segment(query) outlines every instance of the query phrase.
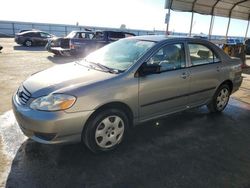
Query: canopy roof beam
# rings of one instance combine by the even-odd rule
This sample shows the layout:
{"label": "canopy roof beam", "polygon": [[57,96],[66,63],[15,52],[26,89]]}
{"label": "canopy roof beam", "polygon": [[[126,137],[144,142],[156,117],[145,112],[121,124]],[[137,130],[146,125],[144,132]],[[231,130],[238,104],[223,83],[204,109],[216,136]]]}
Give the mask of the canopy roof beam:
{"label": "canopy roof beam", "polygon": [[226,40],[228,38],[228,34],[231,20],[232,12],[234,8],[238,5],[247,1],[249,0],[243,0],[241,1],[240,1],[234,4],[232,8],[230,9],[229,16],[228,24],[226,34]]}
{"label": "canopy roof beam", "polygon": [[221,0],[217,0],[214,4],[212,8],[211,15],[210,25],[209,30],[209,40],[211,40],[211,37],[214,23],[214,11],[216,6],[219,2]]}
{"label": "canopy roof beam", "polygon": [[198,0],[194,0],[193,4],[192,5],[192,12],[191,10],[192,13],[190,27],[189,35],[190,37],[192,33],[193,23],[194,11],[194,7],[197,1]]}

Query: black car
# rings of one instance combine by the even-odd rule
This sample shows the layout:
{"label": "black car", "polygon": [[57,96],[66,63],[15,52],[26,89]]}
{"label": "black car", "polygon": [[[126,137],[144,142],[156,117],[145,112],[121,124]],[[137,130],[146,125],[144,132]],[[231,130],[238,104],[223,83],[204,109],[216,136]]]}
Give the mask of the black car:
{"label": "black car", "polygon": [[25,31],[27,32],[17,33],[15,36],[15,42],[18,44],[20,44],[28,47],[33,46],[45,46],[50,38],[54,37],[54,35],[41,31]]}
{"label": "black car", "polygon": [[0,44],[0,52],[3,48]]}

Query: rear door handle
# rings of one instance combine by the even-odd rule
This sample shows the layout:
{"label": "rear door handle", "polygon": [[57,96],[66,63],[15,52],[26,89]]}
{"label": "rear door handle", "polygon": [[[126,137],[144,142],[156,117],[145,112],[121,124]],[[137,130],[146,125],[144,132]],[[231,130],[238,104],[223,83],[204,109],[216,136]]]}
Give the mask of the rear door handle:
{"label": "rear door handle", "polygon": [[181,75],[181,78],[185,79],[189,76],[187,72],[183,72]]}
{"label": "rear door handle", "polygon": [[217,73],[218,72],[220,72],[220,67],[218,65],[216,68]]}

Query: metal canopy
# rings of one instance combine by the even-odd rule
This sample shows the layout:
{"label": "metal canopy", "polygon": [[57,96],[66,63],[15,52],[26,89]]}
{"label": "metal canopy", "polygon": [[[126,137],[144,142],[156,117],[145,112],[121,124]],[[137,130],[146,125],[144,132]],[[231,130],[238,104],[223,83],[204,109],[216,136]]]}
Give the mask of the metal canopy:
{"label": "metal canopy", "polygon": [[[214,21],[214,17],[216,16],[229,18],[228,23],[226,34],[226,38],[227,38],[231,20],[231,18],[243,20],[247,20],[248,21],[245,35],[245,39],[247,38],[248,28],[249,30],[250,18],[250,0],[165,0],[165,9],[177,11],[189,12],[193,12],[192,13],[189,36],[190,35],[191,37],[193,24],[193,19],[194,13],[204,14],[207,15],[211,15],[211,18],[209,30],[209,39],[211,39],[211,37]],[[167,26],[166,34],[167,32],[168,34],[169,23],[168,21]]]}
{"label": "metal canopy", "polygon": [[189,12],[193,12],[208,15],[226,17],[244,20],[249,20],[250,10],[250,0],[166,0],[166,7],[164,8],[169,8],[173,10],[180,11]]}

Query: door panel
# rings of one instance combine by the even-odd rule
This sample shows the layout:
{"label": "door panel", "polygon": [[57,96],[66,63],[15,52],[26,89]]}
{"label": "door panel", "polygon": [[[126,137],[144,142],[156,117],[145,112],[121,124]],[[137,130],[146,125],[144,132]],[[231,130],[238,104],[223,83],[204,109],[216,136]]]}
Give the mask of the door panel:
{"label": "door panel", "polygon": [[206,102],[211,99],[215,91],[215,90],[219,83],[220,72],[216,70],[219,69],[220,65],[218,64],[209,64],[211,65],[206,65],[195,67],[190,68],[190,95],[188,100],[191,107],[192,106],[193,106],[201,104]]}
{"label": "door panel", "polygon": [[202,44],[197,44],[191,43],[189,44],[188,44],[190,52],[190,56],[191,66],[189,69],[190,73],[190,94],[188,100],[190,106],[196,106],[205,103],[211,99],[214,93],[216,88],[219,84],[220,83],[221,65],[220,60],[214,52],[208,47]]}
{"label": "door panel", "polygon": [[179,70],[177,70],[166,72],[159,74],[150,75],[143,77],[139,78],[139,98],[140,118],[142,121],[153,117],[158,116],[180,110],[181,109],[185,109],[187,104],[187,98],[186,94],[188,93],[189,83],[189,77],[184,78],[182,77],[183,73],[187,74],[184,68]]}

